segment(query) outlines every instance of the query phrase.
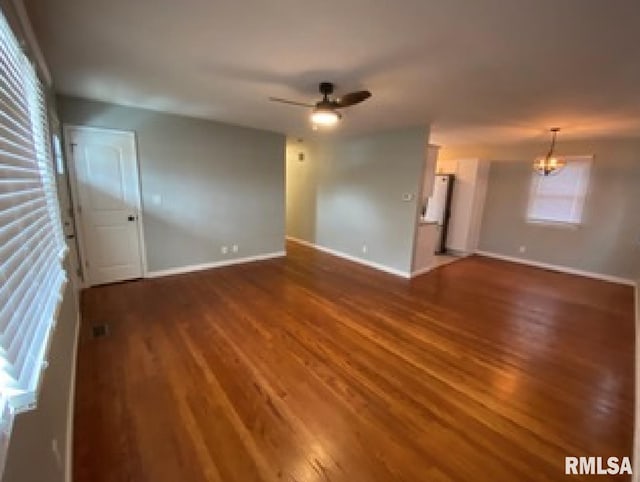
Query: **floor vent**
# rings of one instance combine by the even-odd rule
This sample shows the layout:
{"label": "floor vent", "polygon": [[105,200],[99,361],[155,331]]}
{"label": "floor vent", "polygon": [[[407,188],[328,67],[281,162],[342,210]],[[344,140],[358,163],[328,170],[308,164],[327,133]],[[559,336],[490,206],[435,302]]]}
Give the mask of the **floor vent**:
{"label": "floor vent", "polygon": [[106,336],[109,334],[109,330],[108,325],[104,324],[100,324],[102,325],[94,325],[92,328],[92,337],[94,338],[98,338]]}

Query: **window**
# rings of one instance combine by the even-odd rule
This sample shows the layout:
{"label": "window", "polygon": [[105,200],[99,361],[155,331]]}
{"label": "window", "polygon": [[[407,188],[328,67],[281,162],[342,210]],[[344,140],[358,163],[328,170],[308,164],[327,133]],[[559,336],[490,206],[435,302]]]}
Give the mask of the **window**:
{"label": "window", "polygon": [[66,276],[62,266],[65,244],[61,228],[44,91],[35,70],[22,51],[4,16],[0,11],[0,427],[0,464],[3,460],[14,413],[34,407],[50,334],[56,316]]}
{"label": "window", "polygon": [[533,173],[527,216],[527,220],[531,222],[552,223],[576,225],[582,221],[583,208],[588,188],[592,156],[566,158],[566,164],[558,173],[547,176],[541,176],[537,173]]}

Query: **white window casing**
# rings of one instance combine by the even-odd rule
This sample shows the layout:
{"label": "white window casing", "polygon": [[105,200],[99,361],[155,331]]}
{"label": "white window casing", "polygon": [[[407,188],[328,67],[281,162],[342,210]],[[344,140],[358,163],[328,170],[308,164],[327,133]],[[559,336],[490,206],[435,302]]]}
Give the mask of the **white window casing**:
{"label": "white window casing", "polygon": [[534,223],[543,223],[576,226],[582,222],[584,206],[588,190],[592,160],[592,156],[579,156],[566,158],[566,165],[556,173],[546,176],[542,176],[534,172],[532,176],[529,200],[527,212],[527,221]]}
{"label": "white window casing", "polygon": [[0,12],[0,414],[0,463],[2,468],[14,413],[35,407],[39,385],[46,360],[49,337],[56,319],[66,279],[62,263],[66,248],[61,226],[45,92],[34,68],[25,55],[4,16]]}

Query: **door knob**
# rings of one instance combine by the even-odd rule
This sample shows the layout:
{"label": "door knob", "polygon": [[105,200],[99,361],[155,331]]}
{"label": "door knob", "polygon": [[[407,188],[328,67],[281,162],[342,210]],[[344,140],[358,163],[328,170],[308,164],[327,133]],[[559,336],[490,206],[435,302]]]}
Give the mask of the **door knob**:
{"label": "door knob", "polygon": [[133,215],[129,215],[128,217],[128,221],[135,221],[135,216]]}

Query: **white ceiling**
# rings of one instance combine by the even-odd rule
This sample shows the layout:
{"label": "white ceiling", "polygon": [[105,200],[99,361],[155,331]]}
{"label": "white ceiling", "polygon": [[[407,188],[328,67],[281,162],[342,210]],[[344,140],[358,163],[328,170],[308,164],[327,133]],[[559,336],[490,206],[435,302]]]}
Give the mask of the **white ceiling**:
{"label": "white ceiling", "polygon": [[302,108],[268,102],[269,95],[311,102],[318,99],[317,82],[325,80],[336,82],[338,93],[365,88],[373,91],[372,99],[346,110],[338,133],[353,133],[432,123],[432,139],[443,144],[547,137],[545,129],[559,124],[565,137],[640,136],[640,0],[328,0],[313,2],[306,0],[26,0],[27,6],[58,90],[66,94],[208,118],[296,135],[310,135],[308,113]]}

